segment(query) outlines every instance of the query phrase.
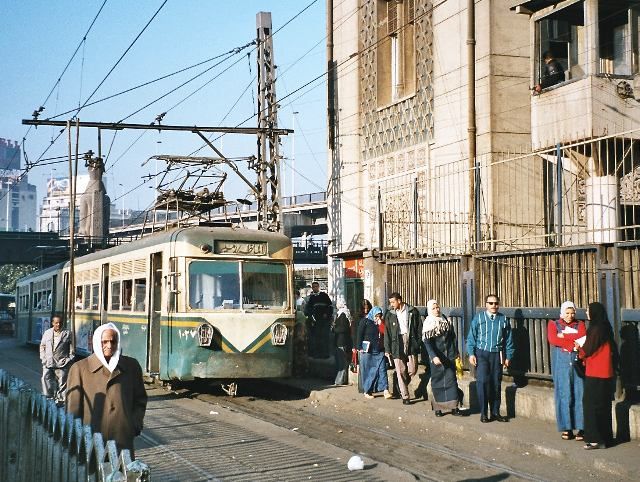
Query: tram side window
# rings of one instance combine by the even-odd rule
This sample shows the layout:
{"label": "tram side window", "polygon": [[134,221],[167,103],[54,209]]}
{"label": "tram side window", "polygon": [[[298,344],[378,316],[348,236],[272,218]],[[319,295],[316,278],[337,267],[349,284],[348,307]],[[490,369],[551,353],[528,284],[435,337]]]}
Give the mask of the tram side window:
{"label": "tram side window", "polygon": [[192,261],[189,265],[189,307],[196,309],[210,309],[239,308],[240,296],[239,263],[234,261]]}
{"label": "tram side window", "polygon": [[81,309],[83,308],[82,295],[83,291],[83,287],[81,286],[77,286],[76,288],[75,303],[75,309]]}
{"label": "tram side window", "polygon": [[273,309],[286,307],[287,303],[287,286],[286,265],[279,263],[261,263],[245,262],[243,265],[243,304],[245,308],[256,308]]}
{"label": "tram side window", "polygon": [[111,283],[111,310],[119,310],[120,308],[120,281],[115,281]]}
{"label": "tram side window", "polygon": [[135,279],[134,285],[135,291],[135,306],[134,311],[145,311],[146,289],[146,279],[141,278],[139,279]]}
{"label": "tram side window", "polygon": [[120,283],[122,283],[122,289],[121,293],[122,299],[122,310],[126,310],[130,311],[132,308],[132,296],[133,292],[132,288],[133,282],[132,280],[124,280]]}
{"label": "tram side window", "polygon": [[98,309],[99,301],[99,285],[97,284],[92,284],[91,287],[91,308],[92,310],[96,310]]}
{"label": "tram side window", "polygon": [[83,288],[83,309],[87,310],[90,309],[91,297],[91,286],[89,285],[84,285]]}

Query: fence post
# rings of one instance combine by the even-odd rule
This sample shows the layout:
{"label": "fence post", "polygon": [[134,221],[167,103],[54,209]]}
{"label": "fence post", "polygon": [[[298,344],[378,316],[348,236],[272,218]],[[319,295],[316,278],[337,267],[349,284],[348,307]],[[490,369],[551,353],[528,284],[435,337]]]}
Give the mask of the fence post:
{"label": "fence post", "polygon": [[[597,263],[598,279],[598,299],[605,307],[609,321],[612,326],[616,342],[619,347],[621,321],[620,317],[621,297],[620,281],[619,260],[619,249],[614,246],[599,245],[598,250]],[[616,397],[620,397],[622,394],[621,382],[618,376],[616,383]]]}
{"label": "fence post", "polygon": [[[462,349],[461,353],[466,353],[466,340],[472,319],[475,314],[475,308],[476,304],[475,295],[476,287],[475,276],[475,272],[473,268],[473,257],[466,256],[461,258],[461,300],[463,315],[463,332],[459,334],[462,341]],[[463,362],[467,364],[468,356],[463,356]],[[475,371],[475,367],[469,366],[472,375]]]}
{"label": "fence post", "polygon": [[9,376],[6,398],[6,422],[4,430],[6,440],[3,453],[3,464],[6,469],[3,480],[7,482],[17,482],[20,471],[18,454],[20,450],[20,437],[22,417],[21,416],[21,395],[22,383],[17,379]]}

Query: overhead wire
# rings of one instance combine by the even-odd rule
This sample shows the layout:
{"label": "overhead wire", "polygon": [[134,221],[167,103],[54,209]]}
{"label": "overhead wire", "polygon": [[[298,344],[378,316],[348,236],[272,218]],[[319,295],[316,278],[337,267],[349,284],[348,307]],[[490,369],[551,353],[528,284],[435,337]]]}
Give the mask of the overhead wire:
{"label": "overhead wire", "polygon": [[87,98],[82,106],[77,109],[76,116],[82,108],[84,108],[87,104],[113,72],[124,58],[137,42],[146,30],[164,7],[169,0],[164,0],[160,6],[155,12],[142,29],[133,40],[100,82],[97,86]]}

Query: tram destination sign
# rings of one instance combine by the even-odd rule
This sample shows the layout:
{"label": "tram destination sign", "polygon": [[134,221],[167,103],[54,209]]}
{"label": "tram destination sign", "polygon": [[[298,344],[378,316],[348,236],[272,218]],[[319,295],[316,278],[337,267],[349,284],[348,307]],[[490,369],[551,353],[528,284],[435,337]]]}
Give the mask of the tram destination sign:
{"label": "tram destination sign", "polygon": [[214,254],[231,255],[265,256],[268,254],[267,243],[265,242],[232,241],[224,240],[216,240],[214,244]]}

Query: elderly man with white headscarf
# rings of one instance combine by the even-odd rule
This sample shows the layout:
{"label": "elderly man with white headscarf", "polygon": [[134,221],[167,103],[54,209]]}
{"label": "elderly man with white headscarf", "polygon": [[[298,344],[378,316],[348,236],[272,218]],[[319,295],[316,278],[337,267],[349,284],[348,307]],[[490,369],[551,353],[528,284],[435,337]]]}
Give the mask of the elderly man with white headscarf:
{"label": "elderly man with white headscarf", "polygon": [[72,366],[69,373],[67,384],[67,411],[81,419],[84,424],[90,425],[94,432],[100,432],[105,440],[114,440],[119,450],[129,448],[134,459],[134,437],[141,433],[147,402],[147,396],[144,385],[141,367],[136,359],[122,355],[120,345],[121,338],[118,328],[112,323],[108,323],[97,328],[93,335],[93,354]]}
{"label": "elderly man with white headscarf", "polygon": [[[547,333],[548,339],[551,346],[552,354],[551,362],[553,379],[557,428],[563,440],[575,439],[579,441],[583,440],[584,419],[583,414],[583,380],[578,374],[573,366],[574,341],[586,335],[586,328],[583,322],[575,319],[576,311],[574,303],[566,300],[561,306],[559,319],[548,321]],[[575,435],[573,430],[578,430]]]}
{"label": "elderly man with white headscarf", "polygon": [[441,310],[437,300],[433,299],[427,302],[428,313],[423,323],[422,338],[429,357],[431,387],[433,395],[432,407],[437,417],[443,416],[443,410],[451,410],[451,414],[455,416],[462,415],[458,409],[459,401],[459,392],[456,377],[456,367],[455,360],[460,357],[456,339],[456,334],[452,322],[445,316],[441,314]]}

